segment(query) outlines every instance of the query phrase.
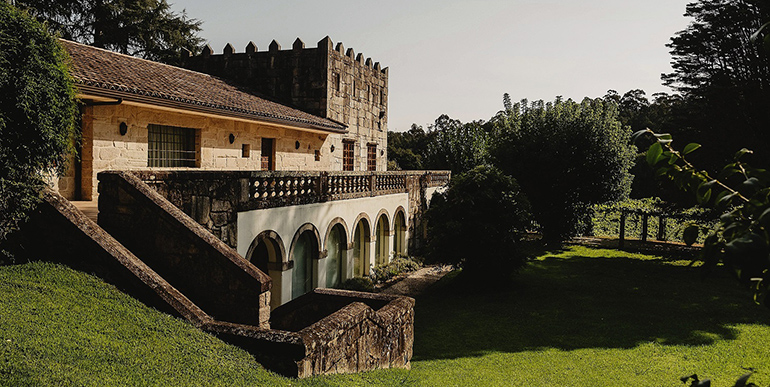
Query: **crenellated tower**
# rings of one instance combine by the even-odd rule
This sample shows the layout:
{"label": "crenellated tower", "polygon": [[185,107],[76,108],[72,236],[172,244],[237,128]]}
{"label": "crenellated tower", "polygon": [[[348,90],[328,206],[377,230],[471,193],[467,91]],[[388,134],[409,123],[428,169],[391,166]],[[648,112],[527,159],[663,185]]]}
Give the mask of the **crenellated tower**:
{"label": "crenellated tower", "polygon": [[[290,49],[282,49],[279,43],[273,40],[267,50],[261,51],[252,41],[247,45],[244,52],[237,53],[231,44],[226,45],[221,54],[214,54],[210,46],[205,46],[200,55],[186,57],[183,67],[233,81],[285,104],[293,106],[312,114],[338,121],[348,126],[348,133],[337,139],[336,147],[341,149],[345,142],[355,141],[358,145],[355,149],[357,170],[367,170],[366,158],[374,145],[377,153],[377,170],[386,170],[387,128],[388,70],[360,53],[356,54],[352,48],[345,49],[342,43],[334,44],[328,36],[318,42],[316,47],[307,48],[301,39],[297,38]],[[342,164],[342,152],[338,152]]]}

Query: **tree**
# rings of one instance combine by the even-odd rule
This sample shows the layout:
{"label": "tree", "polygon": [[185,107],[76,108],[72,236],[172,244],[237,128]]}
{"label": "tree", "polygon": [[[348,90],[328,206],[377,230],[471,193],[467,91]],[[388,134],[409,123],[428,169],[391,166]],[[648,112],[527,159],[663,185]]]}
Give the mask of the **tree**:
{"label": "tree", "polygon": [[546,240],[551,242],[560,241],[581,231],[581,224],[588,224],[588,207],[593,204],[626,198],[629,193],[632,176],[629,172],[635,156],[635,148],[627,143],[631,132],[619,124],[617,105],[598,99],[585,99],[579,103],[558,98],[553,102],[536,101],[530,104],[525,100],[498,114],[492,121],[495,128],[492,138],[491,153],[495,165],[516,179],[531,202],[535,221],[539,223]]}
{"label": "tree", "polygon": [[405,132],[398,132],[388,131],[388,156],[389,162],[394,162],[396,169],[403,170],[424,170],[423,162],[429,141],[429,136],[422,127],[412,123],[411,128]]}
{"label": "tree", "polygon": [[[744,144],[767,144],[770,137],[766,129],[770,122],[770,58],[762,43],[762,39],[752,41],[751,36],[759,30],[764,22],[770,20],[770,2],[746,0],[697,0],[687,5],[685,15],[695,19],[685,30],[675,35],[667,46],[671,49],[673,73],[661,75],[664,83],[681,93],[687,104],[687,122],[676,134],[678,138],[690,141],[698,139],[710,150],[708,156],[699,161],[699,165],[712,170],[728,162],[732,154]],[[754,156],[760,162],[766,164],[770,161],[770,152],[759,148]]]}
{"label": "tree", "polygon": [[27,10],[40,21],[45,21],[53,33],[58,33],[63,38],[106,49],[151,60],[174,64],[179,62],[182,48],[195,53],[203,40],[196,35],[200,30],[201,21],[187,17],[184,11],[180,14],[173,12],[166,0],[59,0],[55,1],[43,0],[16,0],[16,6]]}
{"label": "tree", "polygon": [[484,280],[489,284],[489,280],[510,275],[512,271],[523,266],[525,259],[517,250],[522,235],[531,225],[528,201],[519,188],[517,182],[493,166],[482,165],[453,177],[446,191],[434,194],[426,215],[428,231],[427,261],[462,265],[465,274],[471,278]]}
{"label": "tree", "polygon": [[46,184],[46,175],[64,172],[68,154],[73,148],[75,133],[74,125],[76,114],[75,94],[72,80],[66,65],[66,53],[57,40],[47,33],[44,26],[6,2],[0,2],[0,166],[0,242],[6,239],[7,235],[18,227],[19,223],[38,202],[39,192]]}
{"label": "tree", "polygon": [[430,127],[429,138],[423,165],[428,169],[435,169],[450,170],[454,173],[466,172],[477,166],[487,163],[488,157],[488,136],[483,127],[483,122],[470,122],[465,124],[446,115],[440,115]]}

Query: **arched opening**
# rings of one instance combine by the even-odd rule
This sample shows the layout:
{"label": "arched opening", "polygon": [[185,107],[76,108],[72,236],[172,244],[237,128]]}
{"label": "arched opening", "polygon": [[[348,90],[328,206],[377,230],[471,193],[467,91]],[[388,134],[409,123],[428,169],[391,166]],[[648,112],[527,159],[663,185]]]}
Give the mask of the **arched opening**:
{"label": "arched opening", "polygon": [[390,229],[388,220],[386,215],[382,215],[377,219],[376,229],[375,252],[375,265],[381,265],[389,263],[390,246],[389,241]]}
{"label": "arched opening", "polygon": [[282,304],[283,275],[287,267],[285,260],[285,252],[283,243],[279,235],[273,231],[269,230],[261,233],[252,241],[245,258],[260,270],[270,276],[273,282],[271,290],[271,307],[274,308]]}
{"label": "arched opening", "polygon": [[394,219],[394,252],[398,255],[406,255],[406,225],[405,216],[403,211],[398,211]]}
{"label": "arched opening", "polygon": [[367,220],[362,218],[356,226],[353,238],[353,253],[354,259],[353,270],[353,276],[362,277],[368,274],[369,258],[370,229]]}
{"label": "arched opening", "polygon": [[295,238],[292,254],[292,258],[294,263],[292,277],[292,299],[296,298],[312,290],[313,270],[313,260],[318,259],[318,240],[313,230],[305,230],[300,232],[299,236]]}
{"label": "arched opening", "polygon": [[343,281],[343,261],[346,256],[347,244],[346,232],[342,224],[337,223],[333,226],[327,237],[325,247],[327,252],[327,256],[325,260],[326,264],[326,287],[336,287]]}

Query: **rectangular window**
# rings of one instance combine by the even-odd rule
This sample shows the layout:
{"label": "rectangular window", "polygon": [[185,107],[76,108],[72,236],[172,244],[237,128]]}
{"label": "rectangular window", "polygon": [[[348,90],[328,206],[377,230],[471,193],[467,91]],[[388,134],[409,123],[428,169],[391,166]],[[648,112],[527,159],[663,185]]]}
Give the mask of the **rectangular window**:
{"label": "rectangular window", "polygon": [[250,158],[250,144],[242,144],[242,158]]}
{"label": "rectangular window", "polygon": [[376,152],[377,152],[376,148],[377,148],[376,144],[367,144],[367,170],[370,171],[376,171]]}
{"label": "rectangular window", "polygon": [[196,129],[148,124],[148,167],[196,167],[197,163],[196,134]]}
{"label": "rectangular window", "polygon": [[340,91],[341,89],[340,74],[338,73],[334,73],[333,76],[333,81],[335,86],[335,90]]}
{"label": "rectangular window", "polygon": [[354,171],[354,141],[343,141],[343,171]]}

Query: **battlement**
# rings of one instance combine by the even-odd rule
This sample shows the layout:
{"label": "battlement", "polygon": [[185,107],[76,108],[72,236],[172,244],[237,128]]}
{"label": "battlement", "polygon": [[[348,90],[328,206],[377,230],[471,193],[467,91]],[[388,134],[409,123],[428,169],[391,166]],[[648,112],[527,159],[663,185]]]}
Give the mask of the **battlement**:
{"label": "battlement", "polygon": [[[205,45],[197,57],[204,58],[215,58],[248,57],[256,55],[284,55],[289,54],[293,55],[307,53],[313,53],[318,50],[343,57],[348,57],[352,64],[368,68],[386,75],[388,74],[388,68],[382,68],[379,62],[373,62],[372,58],[365,58],[362,53],[355,54],[355,50],[349,47],[346,51],[342,42],[338,42],[335,47],[332,40],[327,36],[318,42],[316,47],[307,48],[304,42],[299,37],[294,41],[290,49],[282,49],[282,46],[274,39],[270,44],[267,50],[260,51],[257,45],[252,41],[248,43],[243,52],[238,53],[232,44],[227,43],[223,49],[221,54],[216,54],[210,45]],[[183,56],[189,61],[192,56],[190,52],[185,50]]]}
{"label": "battlement", "polygon": [[385,136],[373,132],[387,132],[388,69],[350,48],[346,49],[341,41],[335,44],[328,36],[320,40],[315,47],[307,47],[299,37],[292,43],[291,48],[284,49],[274,39],[265,50],[260,50],[254,42],[249,42],[243,52],[237,52],[232,44],[227,43],[220,54],[215,54],[210,46],[206,45],[198,56],[185,55],[183,67],[227,79],[271,97],[285,104],[293,106],[312,114],[338,121],[348,126],[349,131],[362,135],[372,141],[380,143],[378,139]]}

